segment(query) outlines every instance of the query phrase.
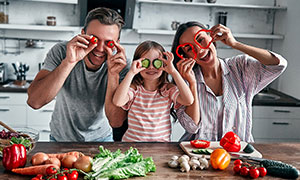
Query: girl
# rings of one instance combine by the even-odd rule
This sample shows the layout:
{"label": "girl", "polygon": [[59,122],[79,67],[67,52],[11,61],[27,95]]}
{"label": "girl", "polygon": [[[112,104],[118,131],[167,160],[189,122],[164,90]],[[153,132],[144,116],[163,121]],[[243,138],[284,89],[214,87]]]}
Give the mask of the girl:
{"label": "girl", "polygon": [[[145,41],[138,46],[135,52],[131,68],[115,92],[113,99],[114,104],[128,111],[128,129],[124,135],[122,141],[130,142],[139,141],[170,141],[171,130],[170,111],[173,102],[175,109],[182,105],[188,106],[192,104],[194,100],[192,93],[187,85],[173,65],[173,54],[169,52],[165,52],[164,48],[159,44],[153,41]],[[167,73],[171,74],[177,86],[168,82]]]}

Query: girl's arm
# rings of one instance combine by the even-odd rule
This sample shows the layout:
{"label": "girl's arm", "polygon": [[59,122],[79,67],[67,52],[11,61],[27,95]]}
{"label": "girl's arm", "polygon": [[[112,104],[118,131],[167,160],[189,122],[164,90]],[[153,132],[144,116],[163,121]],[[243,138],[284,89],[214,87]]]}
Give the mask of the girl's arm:
{"label": "girl's arm", "polygon": [[131,83],[135,75],[144,69],[146,68],[142,68],[141,63],[141,59],[140,59],[132,62],[132,64],[131,68],[128,72],[125,77],[117,88],[114,94],[113,98],[113,102],[116,106],[121,107],[125,105],[129,100],[129,98],[128,94]]}
{"label": "girl's arm", "polygon": [[198,97],[197,84],[193,68],[195,64],[195,60],[191,59],[184,59],[178,62],[177,65],[178,70],[182,77],[188,81],[189,82],[189,86],[193,95],[194,99],[194,101],[192,105],[188,106],[186,106],[185,111],[185,112],[195,123],[197,125],[199,124],[200,118],[199,101]]}
{"label": "girl's arm", "polygon": [[188,106],[190,105],[194,102],[194,98],[192,93],[190,89],[183,79],[179,73],[175,68],[172,61],[173,61],[174,57],[172,53],[170,52],[166,52],[164,53],[167,57],[167,60],[163,59],[163,60],[165,63],[163,69],[172,76],[179,90],[179,94],[177,98],[177,102],[183,105]]}
{"label": "girl's arm", "polygon": [[[253,57],[265,65],[278,65],[280,61],[279,60],[278,58],[273,55],[268,51],[267,50],[248,45],[244,44],[240,42],[236,41],[232,34],[230,29],[220,24],[214,26],[211,28],[212,34],[213,39],[214,37],[214,41],[218,41],[219,40],[223,42],[225,44],[231,47],[249,55]],[[217,35],[221,33],[221,36]]]}

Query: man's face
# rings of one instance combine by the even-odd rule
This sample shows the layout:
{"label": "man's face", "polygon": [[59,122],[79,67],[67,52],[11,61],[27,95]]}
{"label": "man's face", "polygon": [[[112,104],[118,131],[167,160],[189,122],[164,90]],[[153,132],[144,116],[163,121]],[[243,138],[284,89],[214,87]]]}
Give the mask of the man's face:
{"label": "man's face", "polygon": [[84,60],[88,68],[93,69],[98,69],[107,58],[107,53],[105,49],[106,46],[107,48],[107,42],[111,40],[113,40],[118,41],[119,33],[119,29],[117,25],[106,25],[102,24],[97,20],[92,20],[89,24],[86,29],[86,32],[82,31],[82,34],[92,35],[96,37],[98,40],[97,47],[96,47],[88,54]]}

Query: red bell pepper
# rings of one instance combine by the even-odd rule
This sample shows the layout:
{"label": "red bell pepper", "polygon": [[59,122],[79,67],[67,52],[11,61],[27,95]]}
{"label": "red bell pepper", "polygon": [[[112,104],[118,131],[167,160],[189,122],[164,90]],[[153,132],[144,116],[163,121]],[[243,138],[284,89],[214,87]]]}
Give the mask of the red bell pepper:
{"label": "red bell pepper", "polygon": [[231,132],[227,132],[222,139],[221,138],[220,144],[226,151],[231,152],[239,152],[241,148],[240,140],[239,136],[234,133],[235,132],[229,131]]}
{"label": "red bell pepper", "polygon": [[26,149],[24,145],[20,144],[13,144],[13,145],[6,147],[3,150],[3,165],[6,170],[11,170],[15,168],[22,167],[24,167],[26,163],[27,158]]}
{"label": "red bell pepper", "polygon": [[210,141],[202,140],[196,139],[198,140],[194,140],[190,141],[190,144],[196,148],[200,148],[204,149],[209,147],[210,145]]}

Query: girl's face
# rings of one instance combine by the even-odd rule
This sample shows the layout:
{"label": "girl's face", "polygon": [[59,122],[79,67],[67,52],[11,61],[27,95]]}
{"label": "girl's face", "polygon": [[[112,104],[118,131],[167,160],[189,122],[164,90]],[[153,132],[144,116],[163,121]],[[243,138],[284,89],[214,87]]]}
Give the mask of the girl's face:
{"label": "girl's face", "polygon": [[[207,49],[202,49],[198,46],[194,40],[194,37],[195,35],[201,28],[197,26],[193,26],[193,27],[188,28],[182,35],[179,40],[179,44],[189,43],[193,45],[194,48],[197,55],[196,62],[197,64],[202,65],[206,65],[213,64],[216,59],[217,59],[216,50],[214,45],[212,42],[210,45]],[[210,35],[203,31],[197,36],[197,41],[201,43],[206,42],[208,43],[211,39]],[[190,46],[185,46],[187,47],[182,48],[187,57],[188,58],[192,58],[195,56],[194,55]]]}
{"label": "girl's face", "polygon": [[158,79],[162,74],[163,70],[159,69],[157,69],[152,65],[153,60],[158,59],[162,59],[162,53],[158,50],[154,49],[150,49],[149,51],[143,54],[142,54],[141,58],[143,59],[145,58],[150,60],[151,62],[148,68],[140,72],[140,73],[143,78],[143,79],[154,80]]}

